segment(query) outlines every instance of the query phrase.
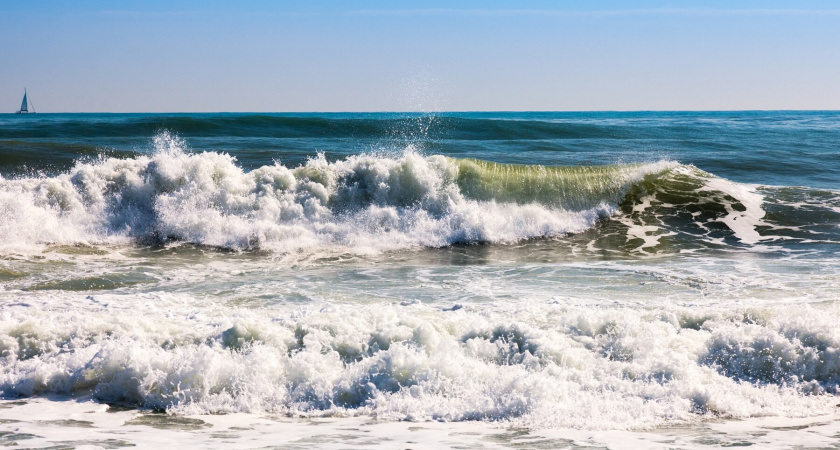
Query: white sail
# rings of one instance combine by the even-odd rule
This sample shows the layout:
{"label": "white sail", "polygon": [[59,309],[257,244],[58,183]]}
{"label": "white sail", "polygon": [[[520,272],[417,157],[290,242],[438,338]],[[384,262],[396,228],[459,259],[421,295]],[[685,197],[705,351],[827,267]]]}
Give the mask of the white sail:
{"label": "white sail", "polygon": [[28,112],[27,103],[28,105],[27,98],[27,97],[26,90],[22,101],[21,108],[19,112],[24,113],[24,112]]}

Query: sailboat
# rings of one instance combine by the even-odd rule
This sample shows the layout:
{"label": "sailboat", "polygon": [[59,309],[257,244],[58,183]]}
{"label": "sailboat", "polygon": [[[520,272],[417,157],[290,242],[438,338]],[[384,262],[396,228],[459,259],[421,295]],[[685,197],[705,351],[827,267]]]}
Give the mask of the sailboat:
{"label": "sailboat", "polygon": [[[26,88],[25,91],[20,110],[17,111],[16,114],[25,114],[30,113],[28,106],[31,102],[28,102]],[[32,113],[35,113],[34,108],[33,109]]]}

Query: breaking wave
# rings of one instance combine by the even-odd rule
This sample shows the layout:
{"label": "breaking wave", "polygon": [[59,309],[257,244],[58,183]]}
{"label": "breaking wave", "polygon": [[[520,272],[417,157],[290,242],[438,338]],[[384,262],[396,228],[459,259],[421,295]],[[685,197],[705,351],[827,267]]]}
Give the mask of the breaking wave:
{"label": "breaking wave", "polygon": [[184,242],[236,250],[261,250],[282,253],[318,251],[364,253],[422,247],[439,247],[464,243],[510,243],[525,239],[564,236],[583,232],[610,219],[621,226],[625,248],[647,251],[670,240],[676,242],[688,236],[711,245],[756,243],[767,239],[757,231],[764,217],[763,198],[754,188],[715,177],[696,168],[669,161],[657,163],[570,167],[502,164],[472,159],[457,159],[436,155],[426,156],[408,148],[400,155],[360,154],[330,163],[322,154],[293,169],[277,163],[246,172],[232,156],[223,153],[186,151],[184,141],[163,132],[154,138],[156,150],[151,156],[107,157],[77,162],[74,168],[56,176],[24,176],[0,180],[0,245],[6,252],[47,245],[81,245]]}
{"label": "breaking wave", "polygon": [[835,392],[840,381],[840,339],[833,318],[837,307],[822,315],[807,307],[723,311],[712,308],[671,308],[649,311],[576,307],[527,301],[491,308],[469,306],[443,309],[417,304],[322,304],[304,308],[251,310],[192,305],[181,312],[172,309],[179,301],[171,298],[139,315],[129,309],[133,303],[85,312],[82,299],[71,312],[58,317],[49,307],[11,307],[0,327],[0,349],[5,370],[0,375],[0,396],[11,398],[49,393],[91,395],[103,402],[120,402],[178,413],[268,412],[310,415],[372,414],[384,419],[413,420],[501,420],[531,427],[620,428],[644,427],[701,416],[748,417],[771,415],[803,416],[830,412],[836,402]]}
{"label": "breaking wave", "polygon": [[504,168],[479,161],[455,160],[440,156],[423,156],[409,151],[398,157],[361,155],[330,163],[322,155],[295,169],[276,164],[245,173],[230,155],[214,153],[187,153],[181,140],[165,134],[156,137],[156,154],[131,158],[108,158],[80,164],[60,176],[0,180],[0,208],[4,212],[0,229],[5,245],[108,243],[136,239],[174,240],[234,249],[265,249],[288,252],[317,247],[345,247],[355,251],[377,250],[422,246],[441,246],[465,242],[511,242],[525,238],[560,235],[585,230],[601,219],[610,216],[623,191],[646,174],[666,169],[670,164],[562,170],[533,170],[521,178],[505,176]]}

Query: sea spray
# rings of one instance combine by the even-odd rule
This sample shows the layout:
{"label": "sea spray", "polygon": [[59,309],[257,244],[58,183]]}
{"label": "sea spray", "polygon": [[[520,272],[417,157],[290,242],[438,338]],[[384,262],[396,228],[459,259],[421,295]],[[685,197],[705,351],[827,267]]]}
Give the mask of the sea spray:
{"label": "sea spray", "polygon": [[[837,435],[838,355],[840,200],[837,183],[838,112],[711,112],[707,113],[447,113],[428,118],[396,114],[56,114],[0,119],[0,441],[33,447],[155,445],[194,439],[202,449],[221,437],[239,446],[303,445],[413,448],[418,441],[464,446],[628,446],[632,435],[652,446],[740,445],[829,447]],[[109,434],[108,439],[78,441],[80,433]]]}
{"label": "sea spray", "polygon": [[521,300],[518,304],[476,305],[449,311],[419,304],[405,305],[318,304],[298,310],[281,306],[258,309],[218,308],[186,298],[164,300],[139,317],[125,310],[131,299],[105,296],[115,306],[99,309],[79,296],[66,298],[74,307],[61,317],[47,307],[9,307],[0,330],[0,348],[4,363],[0,392],[6,398],[54,393],[69,395],[91,392],[99,401],[120,402],[188,414],[207,413],[262,412],[316,415],[352,415],[362,413],[395,420],[480,420],[509,421],[530,427],[631,428],[689,419],[694,415],[736,417],[777,414],[796,416],[829,412],[834,402],[820,393],[835,392],[840,381],[840,339],[831,316],[839,311],[817,314],[810,308],[777,308],[727,311],[668,307],[648,311],[623,308],[605,310]]}
{"label": "sea spray", "polygon": [[283,253],[338,248],[360,253],[414,247],[439,247],[453,244],[483,242],[508,243],[536,237],[553,237],[580,232],[611,216],[627,191],[647,176],[661,174],[676,166],[672,163],[594,167],[553,167],[502,165],[473,160],[458,160],[436,155],[424,156],[409,150],[399,156],[359,155],[328,163],[323,154],[294,169],[276,163],[247,172],[230,155],[210,152],[186,153],[183,141],[167,133],[155,137],[156,154],[131,158],[105,158],[92,162],[79,162],[72,170],[54,177],[24,177],[0,180],[0,197],[5,214],[0,227],[5,237],[3,246],[13,248],[44,244],[94,244],[139,241],[179,241],[238,250],[261,249]]}

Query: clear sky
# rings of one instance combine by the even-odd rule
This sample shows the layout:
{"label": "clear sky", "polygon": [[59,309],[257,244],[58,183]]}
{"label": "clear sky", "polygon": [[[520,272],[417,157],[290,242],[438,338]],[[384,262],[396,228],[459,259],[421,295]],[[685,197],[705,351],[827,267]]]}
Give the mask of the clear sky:
{"label": "clear sky", "polygon": [[762,109],[840,109],[840,1],[444,1],[157,1],[77,1],[0,0],[0,110],[16,111],[26,86],[37,112],[301,111],[494,110],[687,110]]}

